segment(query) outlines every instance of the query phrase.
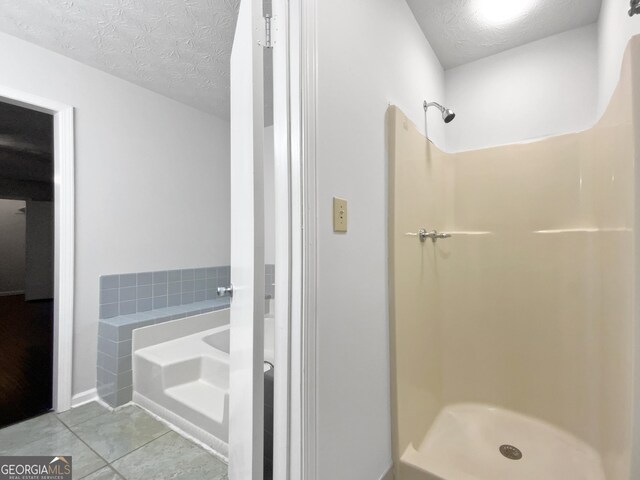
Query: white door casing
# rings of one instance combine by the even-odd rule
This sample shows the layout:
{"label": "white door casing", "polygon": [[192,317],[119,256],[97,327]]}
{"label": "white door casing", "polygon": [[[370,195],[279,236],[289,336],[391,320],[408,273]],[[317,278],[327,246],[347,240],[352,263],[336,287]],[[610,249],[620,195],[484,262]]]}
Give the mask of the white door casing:
{"label": "white door casing", "polygon": [[231,332],[230,355],[229,444],[229,479],[234,480],[261,480],[263,476],[264,386],[264,309],[265,297],[264,274],[264,205],[263,152],[264,145],[263,60],[263,48],[260,44],[260,32],[264,32],[262,0],[241,0],[231,58],[231,277],[233,289],[230,317]]}
{"label": "white door casing", "polygon": [[316,430],[317,426],[316,399],[316,296],[317,248],[316,230],[318,214],[316,192],[316,141],[317,77],[316,0],[288,0],[289,10],[288,25],[291,164],[290,181],[291,197],[291,287],[290,373],[290,420],[289,480],[315,480],[317,476],[316,453]]}
{"label": "white door casing", "polygon": [[54,115],[54,207],[55,211],[54,242],[54,308],[53,409],[58,412],[66,411],[71,407],[72,391],[72,365],[74,306],[75,233],[74,138],[74,108],[68,105],[0,85],[0,101],[49,114]]}
{"label": "white door casing", "polygon": [[273,52],[273,95],[275,207],[275,260],[276,264],[275,293],[275,357],[273,451],[273,479],[290,480],[290,367],[291,295],[291,164],[289,70],[288,25],[288,0],[272,0],[273,27],[272,32],[274,41]]}

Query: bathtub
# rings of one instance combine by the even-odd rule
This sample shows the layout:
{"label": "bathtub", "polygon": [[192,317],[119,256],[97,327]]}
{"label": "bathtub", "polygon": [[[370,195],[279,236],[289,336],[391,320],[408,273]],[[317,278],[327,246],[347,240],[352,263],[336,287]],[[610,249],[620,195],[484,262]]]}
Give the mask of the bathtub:
{"label": "bathtub", "polygon": [[[133,342],[133,401],[209,447],[224,458],[228,458],[229,386],[229,349],[230,343],[229,310],[221,310],[148,327],[134,331]],[[274,316],[266,316],[265,323],[265,370],[273,364]]]}

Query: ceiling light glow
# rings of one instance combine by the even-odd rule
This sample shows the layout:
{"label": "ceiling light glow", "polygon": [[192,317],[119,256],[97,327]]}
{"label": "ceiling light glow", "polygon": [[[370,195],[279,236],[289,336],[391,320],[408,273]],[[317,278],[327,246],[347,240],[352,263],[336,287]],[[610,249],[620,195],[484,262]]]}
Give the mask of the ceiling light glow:
{"label": "ceiling light glow", "polygon": [[476,3],[478,15],[488,23],[495,24],[505,24],[516,20],[520,18],[530,11],[533,5],[533,0],[477,0]]}

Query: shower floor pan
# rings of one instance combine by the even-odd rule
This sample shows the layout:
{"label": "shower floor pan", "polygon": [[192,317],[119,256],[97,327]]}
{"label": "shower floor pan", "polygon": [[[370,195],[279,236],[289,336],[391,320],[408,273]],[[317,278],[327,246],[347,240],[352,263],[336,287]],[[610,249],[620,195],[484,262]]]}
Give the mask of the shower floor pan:
{"label": "shower floor pan", "polygon": [[568,433],[539,420],[503,409],[477,404],[462,404],[445,407],[439,414],[418,449],[410,444],[400,459],[401,480],[565,480],[570,479],[593,480],[605,480],[601,459],[594,449]]}

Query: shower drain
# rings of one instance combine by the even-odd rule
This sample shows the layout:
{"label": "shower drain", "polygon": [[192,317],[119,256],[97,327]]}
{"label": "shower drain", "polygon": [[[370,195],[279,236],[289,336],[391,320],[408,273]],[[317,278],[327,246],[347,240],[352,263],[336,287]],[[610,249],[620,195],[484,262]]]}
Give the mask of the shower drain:
{"label": "shower drain", "polygon": [[506,444],[499,446],[500,453],[505,457],[512,460],[520,460],[523,456],[521,451],[514,446]]}

